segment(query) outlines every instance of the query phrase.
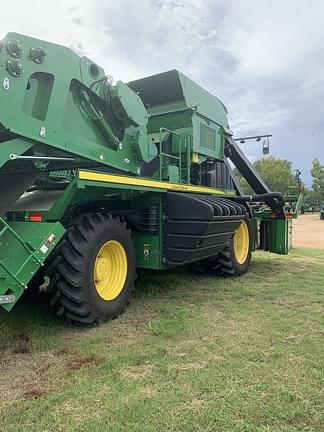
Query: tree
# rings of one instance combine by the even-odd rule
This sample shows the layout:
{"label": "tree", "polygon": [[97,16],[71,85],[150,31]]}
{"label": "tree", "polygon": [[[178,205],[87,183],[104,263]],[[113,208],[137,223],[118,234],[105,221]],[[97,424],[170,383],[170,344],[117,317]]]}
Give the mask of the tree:
{"label": "tree", "polygon": [[[288,191],[288,186],[294,183],[294,180],[292,172],[292,165],[291,161],[286,160],[277,158],[271,156],[258,159],[253,164],[253,166],[257,172],[272,191],[280,192],[284,194]],[[244,178],[239,174],[238,177],[240,181],[243,192],[249,194],[254,192],[252,190]],[[238,174],[237,169],[234,173]]]}
{"label": "tree", "polygon": [[315,192],[311,189],[305,188],[304,191],[304,204],[306,204],[311,207],[315,207],[318,206],[318,200]]}
{"label": "tree", "polygon": [[324,200],[324,167],[323,167],[318,159],[314,159],[312,166],[311,173],[313,180],[312,184],[312,188],[315,194],[318,207]]}

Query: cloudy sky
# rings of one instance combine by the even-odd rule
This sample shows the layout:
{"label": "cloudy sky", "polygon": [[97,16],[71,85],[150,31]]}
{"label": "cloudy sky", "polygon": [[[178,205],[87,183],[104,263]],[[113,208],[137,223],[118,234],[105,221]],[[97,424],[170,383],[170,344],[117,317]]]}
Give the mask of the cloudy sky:
{"label": "cloudy sky", "polygon": [[[125,81],[171,69],[177,68],[220,98],[228,108],[231,127],[237,137],[250,134],[272,133],[271,155],[291,160],[295,168],[301,168],[306,185],[311,183],[309,170],[313,159],[318,157],[324,165],[324,0],[318,0],[204,0],[49,0],[36,0],[32,2],[17,0],[4,6],[1,10],[0,37],[11,31],[19,32],[70,46],[82,55],[87,55],[104,67],[107,73]],[[246,152],[252,160],[261,156],[261,146],[255,143],[243,144]]]}

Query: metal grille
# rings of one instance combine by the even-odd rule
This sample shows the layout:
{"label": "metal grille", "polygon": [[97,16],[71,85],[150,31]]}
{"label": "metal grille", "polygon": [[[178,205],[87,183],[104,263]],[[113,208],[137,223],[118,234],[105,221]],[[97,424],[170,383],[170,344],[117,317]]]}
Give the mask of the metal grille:
{"label": "metal grille", "polygon": [[200,145],[205,148],[211,150],[215,151],[216,147],[216,134],[215,130],[205,125],[201,124],[200,127]]}

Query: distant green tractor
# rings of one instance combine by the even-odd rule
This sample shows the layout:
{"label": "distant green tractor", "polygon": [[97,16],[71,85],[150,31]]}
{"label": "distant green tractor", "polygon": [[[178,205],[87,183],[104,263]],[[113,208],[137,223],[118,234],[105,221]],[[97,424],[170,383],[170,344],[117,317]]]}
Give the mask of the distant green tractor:
{"label": "distant green tractor", "polygon": [[[174,70],[127,83],[119,81],[114,85],[101,67],[86,57],[80,57],[67,48],[10,32],[0,44],[0,305],[9,312],[27,288],[35,284],[48,293],[56,313],[75,323],[89,325],[118,315],[128,304],[136,276],[136,268],[163,270],[179,266],[197,265],[204,271],[212,270],[224,275],[238,276],[247,272],[252,250],[259,248],[281,254],[288,254],[291,219],[286,216],[282,194],[272,192],[257,174],[234,140],[227,120],[226,109],[222,102],[178,71]],[[255,192],[254,196],[244,196],[232,171],[233,166],[237,167]]]}
{"label": "distant green tractor", "polygon": [[287,211],[292,213],[294,218],[296,218],[305,211],[304,196],[304,185],[301,179],[301,172],[299,169],[295,169],[294,174],[294,183],[288,186],[288,192],[284,195],[285,203],[286,201],[285,208]]}

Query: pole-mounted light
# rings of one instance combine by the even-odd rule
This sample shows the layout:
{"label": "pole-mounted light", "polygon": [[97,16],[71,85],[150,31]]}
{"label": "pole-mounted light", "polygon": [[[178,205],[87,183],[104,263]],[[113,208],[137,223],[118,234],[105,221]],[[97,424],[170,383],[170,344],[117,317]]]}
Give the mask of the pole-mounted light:
{"label": "pole-mounted light", "polygon": [[236,138],[235,141],[239,141],[242,144],[249,140],[255,140],[258,142],[260,142],[262,138],[263,139],[262,146],[263,153],[264,155],[269,154],[270,143],[269,138],[272,137],[272,134],[265,134],[267,135],[262,135],[250,136],[246,137]]}

